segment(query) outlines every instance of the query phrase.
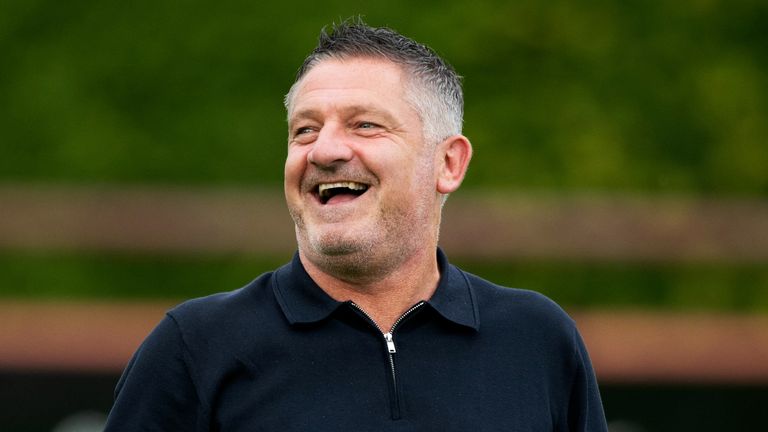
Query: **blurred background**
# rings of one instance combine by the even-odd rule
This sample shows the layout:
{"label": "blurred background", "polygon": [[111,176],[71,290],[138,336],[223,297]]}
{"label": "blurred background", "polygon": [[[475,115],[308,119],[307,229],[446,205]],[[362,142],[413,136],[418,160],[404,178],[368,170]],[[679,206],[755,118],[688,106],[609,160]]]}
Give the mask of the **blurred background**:
{"label": "blurred background", "polygon": [[450,258],[465,269],[502,284],[541,291],[562,305],[578,322],[593,358],[611,431],[752,430],[765,423],[768,400],[768,24],[768,3],[756,0],[623,1],[389,1],[363,6],[351,1],[269,3],[237,0],[215,2],[6,0],[0,3],[0,419],[4,431],[99,431],[111,404],[113,388],[129,356],[169,307],[188,298],[237,288],[290,259],[296,244],[282,198],[282,166],[287,142],[282,98],[322,26],[360,13],[370,25],[391,27],[434,48],[465,77],[465,131],[476,150],[465,185],[448,201],[441,242]]}

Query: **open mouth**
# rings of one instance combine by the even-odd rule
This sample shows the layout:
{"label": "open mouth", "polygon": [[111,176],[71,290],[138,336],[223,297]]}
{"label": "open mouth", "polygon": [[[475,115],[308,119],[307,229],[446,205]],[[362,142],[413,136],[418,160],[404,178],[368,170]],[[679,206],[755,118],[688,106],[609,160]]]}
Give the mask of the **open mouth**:
{"label": "open mouth", "polygon": [[322,204],[327,204],[335,201],[339,202],[353,199],[365,193],[368,189],[368,185],[360,183],[348,181],[343,182],[327,183],[320,184],[317,188],[317,196]]}

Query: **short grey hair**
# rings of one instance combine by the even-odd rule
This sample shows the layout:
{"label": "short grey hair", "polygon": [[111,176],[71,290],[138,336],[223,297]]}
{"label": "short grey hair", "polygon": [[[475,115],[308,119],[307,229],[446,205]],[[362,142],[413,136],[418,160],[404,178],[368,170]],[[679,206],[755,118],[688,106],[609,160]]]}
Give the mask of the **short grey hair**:
{"label": "short grey hair", "polygon": [[450,136],[461,134],[463,121],[463,95],[460,78],[453,68],[430,48],[385,27],[377,28],[368,26],[359,18],[351,18],[339,24],[333,24],[329,32],[324,27],[320,34],[317,47],[307,56],[297,73],[294,83],[284,99],[284,103],[289,115],[292,110],[295,94],[302,78],[315,66],[322,61],[331,59],[371,58],[388,60],[402,67],[407,77],[406,98],[408,102],[418,113],[422,121],[424,138],[429,142],[438,143]]}

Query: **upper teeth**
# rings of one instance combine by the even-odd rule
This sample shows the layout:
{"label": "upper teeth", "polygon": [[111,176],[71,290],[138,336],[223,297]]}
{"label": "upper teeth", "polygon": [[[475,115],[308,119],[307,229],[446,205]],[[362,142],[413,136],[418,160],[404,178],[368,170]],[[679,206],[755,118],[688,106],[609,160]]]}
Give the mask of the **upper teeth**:
{"label": "upper teeth", "polygon": [[368,187],[366,185],[354,182],[338,182],[332,183],[320,184],[318,189],[321,196],[324,196],[328,190],[335,188],[347,188],[353,190],[364,190]]}

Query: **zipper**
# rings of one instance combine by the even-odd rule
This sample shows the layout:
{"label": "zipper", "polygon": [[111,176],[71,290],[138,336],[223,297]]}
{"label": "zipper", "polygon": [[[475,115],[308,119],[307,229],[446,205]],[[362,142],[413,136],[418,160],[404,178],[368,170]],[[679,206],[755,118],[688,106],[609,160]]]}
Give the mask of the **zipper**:
{"label": "zipper", "polygon": [[397,352],[393,337],[393,334],[398,325],[409,315],[425,304],[425,301],[420,301],[405,312],[395,321],[389,331],[385,333],[371,317],[369,314],[354,302],[350,302],[351,305],[365,316],[379,331],[383,336],[387,351],[391,375],[392,395],[391,406],[392,420],[400,419],[400,401],[397,384],[397,378],[394,359],[394,355]]}

